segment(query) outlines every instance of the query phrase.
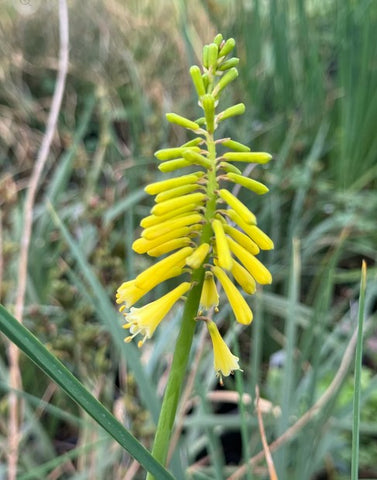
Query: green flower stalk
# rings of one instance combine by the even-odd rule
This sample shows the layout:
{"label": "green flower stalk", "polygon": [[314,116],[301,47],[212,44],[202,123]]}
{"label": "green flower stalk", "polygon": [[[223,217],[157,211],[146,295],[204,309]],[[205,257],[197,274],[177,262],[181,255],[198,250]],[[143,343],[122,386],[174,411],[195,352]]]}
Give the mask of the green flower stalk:
{"label": "green flower stalk", "polygon": [[[234,39],[223,40],[222,35],[217,35],[212,43],[203,48],[203,67],[193,66],[189,70],[203,115],[196,122],[174,113],[166,114],[167,120],[188,130],[194,137],[182,146],[159,150],[155,154],[162,172],[184,172],[178,176],[147,185],[145,191],[156,198],[150,214],[141,221],[142,234],[132,245],[136,253],[162,258],[135,278],[122,284],[117,291],[116,300],[126,320],[124,327],[129,330],[126,343],[138,336],[140,348],[180,299],[184,298],[186,303],[156,435],[153,453],[158,460],[165,462],[169,440],[197,320],[204,320],[213,344],[215,372],[221,379],[236,370],[240,370],[238,358],[232,354],[222,338],[214,321],[209,318],[219,307],[219,296],[215,280],[219,282],[232,308],[237,322],[247,326],[252,320],[253,314],[242,293],[253,294],[256,290],[256,284],[270,284],[272,280],[270,272],[256,257],[260,251],[273,249],[273,242],[257,225],[256,216],[227,188],[235,183],[258,195],[268,193],[266,185],[242,175],[241,167],[245,163],[265,164],[272,156],[264,152],[252,152],[249,147],[229,138],[214,138],[219,124],[227,119],[244,113],[246,107],[241,103],[222,110],[220,100],[224,92],[237,77],[238,57],[229,57],[235,45]],[[177,276],[177,286],[162,297],[142,307],[133,306],[160,283]]]}

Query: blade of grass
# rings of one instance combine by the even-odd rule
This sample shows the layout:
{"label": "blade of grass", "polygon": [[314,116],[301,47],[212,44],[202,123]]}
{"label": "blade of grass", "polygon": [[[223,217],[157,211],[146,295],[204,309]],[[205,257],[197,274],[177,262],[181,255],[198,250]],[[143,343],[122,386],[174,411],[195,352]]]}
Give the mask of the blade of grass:
{"label": "blade of grass", "polygon": [[51,354],[37,338],[26,328],[22,325],[0,304],[0,330],[36,364],[45,373],[54,381],[81,407],[128,452],[144,466],[144,468],[160,479],[172,480],[173,478],[169,472],[151,456],[151,455],[115,417],[94,397],[90,393],[55,356]]}
{"label": "blade of grass", "polygon": [[360,288],[358,319],[358,329],[356,349],[355,362],[354,396],[353,401],[353,418],[352,441],[352,453],[351,476],[351,480],[358,480],[359,450],[359,439],[360,417],[360,406],[361,384],[362,359],[363,343],[363,328],[365,305],[366,275],[366,262],[363,260],[362,264]]}

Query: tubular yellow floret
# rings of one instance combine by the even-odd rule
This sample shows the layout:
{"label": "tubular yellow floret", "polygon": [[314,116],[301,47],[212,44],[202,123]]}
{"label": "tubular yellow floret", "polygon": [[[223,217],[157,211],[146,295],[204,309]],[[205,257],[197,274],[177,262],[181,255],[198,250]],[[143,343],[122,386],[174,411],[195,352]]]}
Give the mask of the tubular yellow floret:
{"label": "tubular yellow floret", "polygon": [[224,159],[231,161],[248,162],[253,163],[264,164],[268,162],[272,159],[271,155],[265,152],[226,152],[223,156]]}
{"label": "tubular yellow floret", "polygon": [[212,165],[211,161],[206,157],[197,152],[192,150],[193,149],[185,149],[182,154],[185,160],[189,161],[191,164],[203,166],[205,168],[209,169],[213,166]]}
{"label": "tubular yellow floret", "polygon": [[148,185],[144,188],[145,192],[151,195],[155,195],[166,190],[177,187],[182,185],[191,184],[197,183],[198,179],[202,177],[205,174],[202,172],[198,172],[190,174],[181,176],[176,178],[172,178],[165,180],[157,182],[152,183]]}
{"label": "tubular yellow floret", "polygon": [[171,123],[176,124],[185,128],[195,131],[200,130],[200,126],[196,123],[180,115],[173,113],[167,113],[166,116],[167,120]]}
{"label": "tubular yellow floret", "polygon": [[172,218],[159,224],[154,225],[145,229],[142,233],[142,237],[151,240],[159,237],[173,230],[177,229],[181,227],[199,223],[202,221],[202,215],[197,213],[186,215]]}
{"label": "tubular yellow floret", "polygon": [[219,192],[220,197],[243,219],[246,223],[251,224],[255,223],[255,215],[236,197],[230,192],[224,189],[220,189]]}
{"label": "tubular yellow floret", "polygon": [[199,306],[199,314],[201,314],[203,310],[207,311],[213,308],[217,311],[219,302],[219,296],[217,290],[216,284],[214,280],[213,273],[208,270],[205,274],[201,295]]}
{"label": "tubular yellow floret", "polygon": [[[247,233],[247,228],[252,225],[250,225],[244,221],[242,217],[234,210],[233,209],[229,209],[223,212],[235,223]],[[256,218],[254,215],[254,220],[253,224],[256,224]]]}
{"label": "tubular yellow floret", "polygon": [[248,236],[237,229],[229,225],[224,225],[224,229],[227,234],[231,236],[233,240],[234,240],[245,248],[246,250],[255,255],[259,253],[260,250],[257,244],[249,237]]}
{"label": "tubular yellow floret", "polygon": [[184,185],[173,188],[162,192],[157,195],[154,202],[158,203],[190,193],[198,189],[198,185],[196,184],[187,184],[189,185]]}
{"label": "tubular yellow floret", "polygon": [[193,204],[189,204],[177,209],[175,209],[163,215],[150,215],[146,217],[140,222],[140,227],[147,228],[155,225],[160,224],[170,219],[177,218],[185,215],[197,213],[197,209],[198,209],[197,205]]}
{"label": "tubular yellow floret", "polygon": [[256,290],[256,283],[254,279],[248,271],[240,264],[236,261],[234,259],[232,267],[231,272],[233,276],[237,282],[247,294],[254,294]]}
{"label": "tubular yellow floret", "polygon": [[227,270],[230,270],[232,265],[232,258],[225,233],[223,227],[222,221],[216,219],[212,221],[212,228],[214,232],[215,236],[216,247],[217,255],[217,261],[219,266]]}
{"label": "tubular yellow floret", "polygon": [[253,255],[251,254],[245,249],[240,245],[232,240],[233,239],[228,239],[230,248],[232,252],[240,261],[253,277],[259,284],[268,284],[272,283],[272,278],[270,273],[266,267]]}
{"label": "tubular yellow floret", "polygon": [[226,178],[236,183],[241,185],[259,195],[262,195],[268,192],[269,190],[264,184],[253,179],[248,178],[236,173],[231,172],[227,172]]}
{"label": "tubular yellow floret", "polygon": [[194,250],[194,251],[190,256],[186,258],[186,265],[194,269],[196,269],[200,267],[204,261],[208,254],[210,247],[209,243],[204,243]]}
{"label": "tubular yellow floret", "polygon": [[153,239],[148,239],[141,237],[134,241],[132,245],[132,248],[136,253],[141,254],[145,253],[154,248],[168,241],[173,239],[182,237],[187,236],[192,232],[192,226],[184,226],[184,227],[173,229],[163,235],[159,235]]}
{"label": "tubular yellow floret", "polygon": [[220,379],[220,384],[223,384],[222,376],[229,376],[232,372],[237,370],[241,370],[239,366],[239,358],[232,354],[230,350],[224,341],[219,332],[216,325],[213,321],[207,321],[206,323],[211,339],[213,347],[214,355],[214,367],[216,374]]}
{"label": "tubular yellow floret", "polygon": [[247,233],[254,242],[263,250],[270,250],[274,248],[274,246],[273,242],[262,230],[255,226],[249,226],[247,230],[248,230]]}
{"label": "tubular yellow floret", "polygon": [[126,316],[127,323],[122,327],[130,330],[131,335],[124,340],[128,343],[137,335],[141,334],[144,338],[138,342],[138,346],[141,347],[146,339],[150,338],[159,324],[179,299],[183,295],[190,289],[191,285],[189,282],[184,282],[160,298],[140,308],[131,308],[131,310]]}
{"label": "tubular yellow floret", "polygon": [[207,196],[203,193],[198,192],[196,193],[188,194],[178,198],[174,198],[157,204],[152,208],[151,213],[155,215],[162,215],[172,210],[172,209],[176,209],[189,204],[193,203],[199,206],[203,203]]}
{"label": "tubular yellow floret", "polygon": [[135,280],[137,287],[143,288],[147,288],[149,292],[153,287],[148,288],[150,285],[155,286],[167,279],[180,274],[177,272],[182,272],[185,262],[186,257],[192,253],[193,249],[192,247],[185,247],[152,265],[137,276]]}
{"label": "tubular yellow floret", "polygon": [[172,239],[153,248],[147,251],[148,256],[157,257],[170,252],[179,248],[190,245],[192,240],[188,237],[182,237],[180,238],[176,238]]}
{"label": "tubular yellow floret", "polygon": [[231,306],[236,318],[237,322],[246,325],[250,324],[253,318],[252,312],[250,308],[236,286],[233,283],[222,269],[215,265],[212,269],[213,273],[220,282],[223,288]]}

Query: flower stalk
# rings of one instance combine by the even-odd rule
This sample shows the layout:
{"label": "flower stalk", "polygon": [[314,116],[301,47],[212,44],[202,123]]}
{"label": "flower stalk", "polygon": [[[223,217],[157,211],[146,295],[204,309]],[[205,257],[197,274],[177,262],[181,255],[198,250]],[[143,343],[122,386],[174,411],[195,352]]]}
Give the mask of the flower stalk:
{"label": "flower stalk", "polygon": [[[148,194],[155,195],[155,203],[150,214],[141,221],[142,234],[131,246],[139,254],[147,253],[151,257],[165,256],[132,280],[124,283],[118,288],[116,300],[126,320],[124,327],[129,330],[128,343],[140,334],[139,347],[154,334],[155,330],[184,294],[184,310],[162,406],[152,453],[159,462],[165,463],[182,385],[184,380],[196,327],[199,320],[206,324],[214,353],[214,369],[222,384],[223,378],[240,369],[239,360],[224,342],[215,322],[205,314],[218,312],[219,296],[215,279],[219,281],[232,308],[237,322],[247,326],[254,316],[245,296],[256,292],[257,284],[269,284],[272,280],[270,272],[256,257],[260,251],[273,248],[273,242],[257,225],[256,217],[242,201],[226,189],[227,184],[236,183],[259,195],[267,194],[268,188],[258,181],[246,177],[234,163],[241,164],[248,162],[264,164],[272,158],[266,152],[251,152],[249,147],[230,138],[215,138],[216,130],[220,122],[237,115],[242,115],[245,110],[244,104],[240,103],[216,112],[223,92],[238,76],[236,57],[227,58],[235,45],[234,39],[224,40],[219,33],[212,43],[204,47],[202,67],[194,66],[189,71],[204,115],[194,121],[172,112],[165,115],[169,122],[184,128],[196,136],[182,146],[158,150],[155,154],[160,172],[173,172],[183,169],[190,169],[189,173],[150,184],[144,189]],[[134,306],[142,297],[168,278],[186,276],[175,288],[160,298],[139,308]],[[146,479],[153,480],[149,473]]]}

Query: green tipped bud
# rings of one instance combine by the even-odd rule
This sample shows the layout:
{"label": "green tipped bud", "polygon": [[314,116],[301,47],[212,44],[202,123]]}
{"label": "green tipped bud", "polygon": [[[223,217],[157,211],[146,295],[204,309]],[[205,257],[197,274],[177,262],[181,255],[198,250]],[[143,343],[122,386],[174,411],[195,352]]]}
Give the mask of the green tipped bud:
{"label": "green tipped bud", "polygon": [[227,139],[222,142],[222,143],[224,146],[232,150],[239,152],[249,152],[250,150],[251,149],[247,146],[243,144],[230,139]]}
{"label": "green tipped bud", "polygon": [[[159,160],[163,161],[168,160],[175,159],[182,156],[182,152],[186,149],[181,147],[176,147],[178,148],[168,148],[159,150],[155,152],[155,157]],[[193,150],[200,151],[200,147],[193,147]]]}
{"label": "green tipped bud", "polygon": [[241,115],[245,112],[245,105],[242,103],[240,103],[228,108],[222,112],[218,114],[217,119],[218,123],[219,122],[234,116]]}
{"label": "green tipped bud", "polygon": [[200,126],[196,123],[184,117],[174,113],[167,113],[166,116],[167,120],[171,123],[176,124],[185,128],[196,131],[200,129]]}
{"label": "green tipped bud", "polygon": [[241,175],[243,173],[238,168],[231,164],[227,162],[223,162],[222,160],[219,165],[220,169],[221,169],[228,173],[230,172]]}
{"label": "green tipped bud", "polygon": [[234,67],[231,68],[231,69],[227,71],[217,84],[213,92],[214,96],[217,97],[222,90],[230,83],[238,77],[238,70]]}
{"label": "green tipped bud", "polygon": [[227,56],[226,55],[234,48],[236,44],[235,40],[233,38],[229,38],[225,43],[221,49],[220,48],[219,57]]}
{"label": "green tipped bud", "polygon": [[183,155],[184,159],[188,161],[192,164],[195,164],[200,165],[208,169],[212,168],[212,164],[210,160],[206,157],[196,152],[191,149],[187,149],[183,151]]}
{"label": "green tipped bud", "polygon": [[212,69],[213,74],[215,72],[217,68],[218,51],[218,47],[215,43],[211,43],[213,44],[208,45],[208,69]]}
{"label": "green tipped bud", "polygon": [[213,133],[215,129],[214,117],[215,115],[215,101],[214,97],[210,94],[206,94],[202,99],[202,105],[205,115],[207,129],[209,133]]}
{"label": "green tipped bud", "polygon": [[218,70],[223,71],[227,70],[233,67],[236,67],[239,63],[239,58],[235,57],[232,57],[219,65]]}
{"label": "green tipped bud", "polygon": [[209,84],[209,80],[207,72],[206,74],[205,72],[202,76],[203,83],[205,90],[206,92]]}
{"label": "green tipped bud", "polygon": [[203,96],[206,92],[205,91],[204,85],[200,69],[199,67],[195,65],[190,68],[190,72],[195,89],[199,98]]}
{"label": "green tipped bud", "polygon": [[175,171],[181,168],[187,167],[192,165],[192,163],[188,161],[183,158],[178,158],[178,159],[166,161],[162,162],[158,167],[160,171],[165,173]]}
{"label": "green tipped bud", "polygon": [[203,142],[203,139],[201,137],[197,137],[187,142],[180,146],[183,147],[193,147],[198,145]]}
{"label": "green tipped bud", "polygon": [[269,154],[264,152],[226,152],[223,156],[224,159],[231,161],[249,162],[252,163],[264,164],[270,161],[273,157]]}
{"label": "green tipped bud", "polygon": [[208,45],[204,45],[202,53],[202,63],[205,68],[208,68],[208,50],[209,46]]}
{"label": "green tipped bud", "polygon": [[227,173],[227,178],[231,181],[240,185],[241,185],[259,195],[262,195],[268,192],[270,190],[263,184],[253,179],[231,172]]}
{"label": "green tipped bud", "polygon": [[196,118],[195,123],[196,123],[201,127],[205,126],[205,117],[201,117],[197,119]]}
{"label": "green tipped bud", "polygon": [[214,39],[214,42],[219,48],[223,40],[223,38],[222,34],[218,33]]}

